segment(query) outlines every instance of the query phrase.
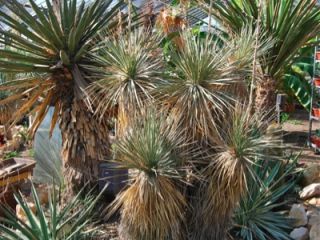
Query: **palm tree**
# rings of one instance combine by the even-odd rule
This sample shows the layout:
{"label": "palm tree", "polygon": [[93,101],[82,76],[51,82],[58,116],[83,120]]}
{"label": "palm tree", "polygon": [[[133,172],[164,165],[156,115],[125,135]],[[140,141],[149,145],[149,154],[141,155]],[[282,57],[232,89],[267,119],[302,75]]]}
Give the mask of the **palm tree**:
{"label": "palm tree", "polygon": [[11,49],[0,49],[0,72],[30,73],[31,77],[24,77],[0,86],[0,90],[10,90],[11,96],[3,100],[0,104],[22,98],[24,102],[20,109],[13,114],[12,119],[16,119],[29,112],[36,113],[36,117],[32,128],[32,132],[36,131],[51,105],[54,109],[51,131],[59,120],[63,140],[62,153],[65,181],[67,185],[67,192],[72,192],[74,188],[81,186],[82,182],[94,181],[98,175],[98,161],[104,159],[108,154],[109,150],[107,125],[104,119],[100,122],[95,119],[92,109],[88,111],[89,103],[88,97],[84,90],[92,80],[90,72],[82,67],[95,64],[91,59],[86,57],[96,44],[96,36],[104,28],[111,28],[117,24],[116,17],[119,8],[123,7],[123,0],[114,5],[112,0],[107,1],[97,0],[87,5],[83,2],[79,5],[77,0],[63,0],[56,14],[50,1],[46,0],[46,8],[40,8],[33,0],[29,0],[30,9],[15,0],[5,1],[6,11],[0,10],[1,21],[8,27],[4,30],[0,30],[0,42],[7,45]]}
{"label": "palm tree", "polygon": [[[274,39],[274,45],[262,56],[258,58],[261,69],[260,68],[261,80],[256,83],[256,95],[255,108],[257,112],[264,108],[268,111],[274,108],[276,97],[276,90],[282,83],[285,68],[292,63],[301,47],[305,45],[308,40],[316,36],[320,29],[320,13],[319,8],[314,0],[300,0],[302,1],[290,0],[283,1],[275,0],[242,0],[244,1],[235,0],[225,1],[220,0],[216,1],[212,1],[212,14],[224,28],[227,32],[239,32],[245,26],[251,26],[254,31],[259,23],[261,36]],[[209,12],[208,4],[211,0],[201,0],[203,7]]]}

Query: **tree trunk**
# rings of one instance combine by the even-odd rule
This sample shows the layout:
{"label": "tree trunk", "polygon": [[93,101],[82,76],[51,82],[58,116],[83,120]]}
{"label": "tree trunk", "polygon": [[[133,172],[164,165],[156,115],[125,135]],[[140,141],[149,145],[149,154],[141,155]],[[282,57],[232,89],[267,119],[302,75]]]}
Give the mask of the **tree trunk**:
{"label": "tree trunk", "polygon": [[258,85],[256,90],[255,107],[255,111],[259,112],[263,111],[271,114],[275,107],[276,103],[276,82],[274,78],[269,76],[264,76],[263,79],[258,82]]}
{"label": "tree trunk", "polygon": [[9,127],[9,122],[12,116],[16,109],[15,104],[16,103],[8,103],[6,104],[0,105],[0,125],[4,125],[4,133],[7,140],[12,140],[12,132],[10,128]]}
{"label": "tree trunk", "polygon": [[100,160],[106,160],[107,156],[110,156],[109,131],[105,120],[98,121],[88,109],[84,102],[75,98],[70,102],[65,101],[61,106],[60,127],[62,135],[62,148],[63,172],[66,188],[65,196],[70,196],[76,193],[87,183],[89,183],[88,187],[93,187],[98,178],[98,165]]}

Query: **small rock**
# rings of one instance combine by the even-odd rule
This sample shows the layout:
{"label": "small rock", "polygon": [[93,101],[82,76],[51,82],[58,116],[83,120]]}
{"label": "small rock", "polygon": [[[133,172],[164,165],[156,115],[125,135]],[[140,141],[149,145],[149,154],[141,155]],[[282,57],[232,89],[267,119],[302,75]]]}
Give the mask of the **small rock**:
{"label": "small rock", "polygon": [[298,227],[307,225],[308,221],[308,219],[304,206],[301,204],[294,204],[291,209],[289,214],[289,218],[293,219],[294,221],[293,227]]}
{"label": "small rock", "polygon": [[313,225],[310,230],[309,237],[310,240],[320,240],[320,223]]}
{"label": "small rock", "polygon": [[304,188],[303,189],[300,193],[300,198],[305,200],[310,198],[313,197],[320,195],[320,183],[314,183],[309,185]]}
{"label": "small rock", "polygon": [[[320,214],[316,215],[311,215],[308,222],[308,225],[311,226],[318,224],[320,224]],[[320,234],[319,237],[320,239]]]}
{"label": "small rock", "polygon": [[[18,204],[16,206],[16,215],[19,219],[25,223],[27,223],[27,219],[28,219],[26,214],[22,207]],[[27,202],[27,204],[30,210],[35,214],[36,214],[36,207],[34,203],[32,202]]]}
{"label": "small rock", "polygon": [[[319,208],[313,206],[309,204],[305,204],[308,206],[306,206],[307,216],[310,217],[313,215],[315,215],[320,214],[320,209],[317,209]],[[307,203],[308,203],[308,201],[304,202]]]}
{"label": "small rock", "polygon": [[290,237],[295,240],[307,240],[308,238],[309,233],[307,228],[303,227],[298,227],[300,228],[296,228],[290,233]]}
{"label": "small rock", "polygon": [[308,204],[313,205],[317,207],[320,207],[320,198],[317,198],[315,197],[307,201]]}
{"label": "small rock", "polygon": [[306,170],[304,172],[302,180],[302,184],[305,186],[309,185],[316,182],[320,182],[320,165],[315,163],[314,164],[310,164]]}

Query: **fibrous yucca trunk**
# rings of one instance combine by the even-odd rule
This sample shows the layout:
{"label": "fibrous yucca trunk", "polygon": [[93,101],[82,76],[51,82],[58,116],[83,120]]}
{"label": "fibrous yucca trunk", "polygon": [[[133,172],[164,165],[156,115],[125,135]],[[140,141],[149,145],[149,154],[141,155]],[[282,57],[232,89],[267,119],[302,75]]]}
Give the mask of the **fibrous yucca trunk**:
{"label": "fibrous yucca trunk", "polygon": [[231,163],[227,164],[230,169],[234,169],[233,173],[227,176],[225,172],[215,168],[212,173],[208,174],[206,180],[199,189],[194,207],[193,215],[191,221],[192,228],[191,239],[194,240],[226,240],[229,228],[232,226],[232,215],[241,197],[246,191],[243,166],[235,166]]}
{"label": "fibrous yucca trunk", "polygon": [[0,125],[4,125],[8,124],[8,123],[11,118],[13,113],[14,113],[15,109],[14,104],[2,104],[4,105],[0,105]]}
{"label": "fibrous yucca trunk", "polygon": [[12,133],[10,128],[7,128],[7,124],[8,125],[10,120],[12,116],[15,111],[16,108],[15,103],[8,103],[6,104],[0,105],[0,125],[5,125],[5,133],[7,140],[12,140]]}
{"label": "fibrous yucca trunk", "polygon": [[129,188],[121,193],[118,197],[113,209],[117,209],[122,205],[121,214],[120,227],[119,231],[121,240],[184,240],[185,238],[183,229],[184,219],[184,212],[187,204],[184,196],[179,190],[173,180],[167,178],[162,176],[157,176],[152,184],[144,173],[140,173]]}
{"label": "fibrous yucca trunk", "polygon": [[62,102],[60,121],[60,127],[62,135],[62,149],[63,171],[66,187],[66,196],[70,196],[80,189],[84,184],[89,182],[89,187],[93,185],[98,178],[98,165],[100,160],[105,160],[109,154],[108,129],[106,122],[104,120],[98,121],[88,109],[84,102],[75,98]]}
{"label": "fibrous yucca trunk", "polygon": [[128,116],[132,114],[130,114],[130,110],[121,100],[118,107],[117,119],[116,134],[116,136],[119,138],[123,137],[128,129],[128,128],[130,125],[130,120],[134,119],[134,116]]}
{"label": "fibrous yucca trunk", "polygon": [[272,77],[268,76],[264,76],[258,83],[256,90],[255,109],[256,112],[259,112],[264,111],[269,112],[273,109],[275,108],[276,100],[276,80]]}

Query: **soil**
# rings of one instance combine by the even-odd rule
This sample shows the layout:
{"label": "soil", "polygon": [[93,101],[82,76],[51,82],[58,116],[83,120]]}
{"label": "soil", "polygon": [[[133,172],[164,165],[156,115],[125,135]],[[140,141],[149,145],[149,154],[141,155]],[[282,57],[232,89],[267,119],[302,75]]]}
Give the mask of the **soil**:
{"label": "soil", "polygon": [[[315,153],[314,150],[308,147],[307,141],[308,143],[309,121],[309,113],[305,110],[299,110],[299,109],[294,112],[296,113],[291,113],[288,121],[287,121],[282,125],[284,137],[284,142],[291,145],[295,153],[301,153],[300,160],[301,163],[310,163],[312,162],[320,164],[320,155]],[[313,121],[313,134],[316,129],[320,129],[320,122]]]}

